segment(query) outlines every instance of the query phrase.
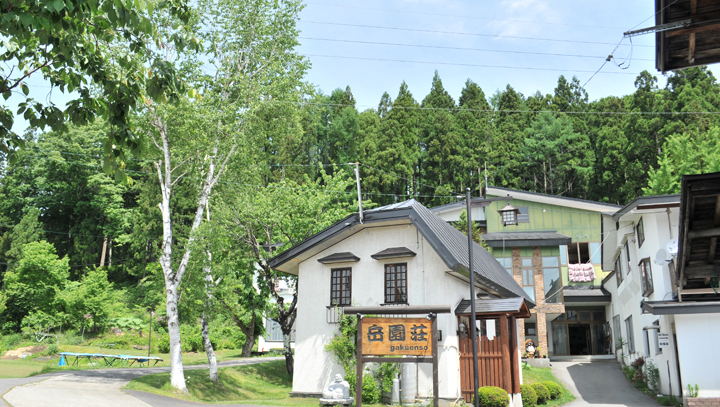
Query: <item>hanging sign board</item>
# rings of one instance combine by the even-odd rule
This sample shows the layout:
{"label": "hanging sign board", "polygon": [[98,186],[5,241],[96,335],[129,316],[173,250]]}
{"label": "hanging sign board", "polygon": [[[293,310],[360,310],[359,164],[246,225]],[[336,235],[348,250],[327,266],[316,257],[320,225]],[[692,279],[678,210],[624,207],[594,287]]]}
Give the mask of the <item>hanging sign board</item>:
{"label": "hanging sign board", "polygon": [[414,356],[433,356],[432,323],[426,318],[380,318],[368,317],[362,319],[362,355],[381,356],[405,355]]}
{"label": "hanging sign board", "polygon": [[661,348],[670,346],[670,342],[669,335],[668,333],[658,333],[658,344]]}

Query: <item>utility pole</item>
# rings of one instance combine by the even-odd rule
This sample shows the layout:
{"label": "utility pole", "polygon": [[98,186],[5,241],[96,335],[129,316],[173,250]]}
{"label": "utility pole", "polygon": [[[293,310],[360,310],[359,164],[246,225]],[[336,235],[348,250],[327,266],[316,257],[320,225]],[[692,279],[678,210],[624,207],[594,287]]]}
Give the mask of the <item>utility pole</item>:
{"label": "utility pole", "polygon": [[473,266],[473,249],[472,228],[471,201],[470,188],[466,188],[466,207],[468,226],[468,244],[469,264],[470,286],[471,313],[470,330],[472,345],[472,353],[474,380],[474,406],[479,407],[479,397],[478,393],[479,385],[479,379],[477,353],[476,319],[475,294],[475,282]]}
{"label": "utility pole", "polygon": [[359,172],[359,164],[357,161],[355,164],[355,171],[357,187],[358,198],[359,210],[359,216],[360,222],[362,225],[364,218],[362,206],[361,193],[360,181]]}

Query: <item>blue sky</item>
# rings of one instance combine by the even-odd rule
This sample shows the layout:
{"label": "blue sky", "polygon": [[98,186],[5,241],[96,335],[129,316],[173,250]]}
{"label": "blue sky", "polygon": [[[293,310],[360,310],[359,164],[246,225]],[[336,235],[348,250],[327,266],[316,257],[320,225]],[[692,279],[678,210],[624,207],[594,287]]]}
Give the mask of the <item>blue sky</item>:
{"label": "blue sky", "polygon": [[[403,79],[419,103],[429,91],[434,71],[438,71],[445,87],[456,100],[468,78],[479,84],[488,96],[509,84],[526,96],[535,92],[552,93],[559,75],[577,76],[583,85],[600,66],[622,38],[623,32],[636,26],[640,28],[654,25],[654,18],[644,21],[654,14],[654,1],[520,0],[485,1],[451,0],[308,0],[298,25],[301,30],[301,52],[310,56],[312,67],[307,79],[328,94],[337,87],[350,86],[360,108],[375,107],[386,90],[394,100]],[[658,76],[660,86],[666,82],[654,67],[654,35],[643,35],[624,41],[614,54],[616,63],[620,63],[633,52],[628,69],[622,70],[610,61],[586,86],[591,101],[607,96],[633,93],[636,75],[645,69]],[[371,60],[374,59],[434,62],[417,63]],[[358,42],[404,44],[413,46],[379,45]],[[479,50],[496,50],[513,52],[492,52]],[[531,53],[574,55],[536,55]]]}
{"label": "blue sky", "polygon": [[[654,26],[654,2],[649,0],[609,0],[602,2],[583,0],[362,0],[308,0],[299,20],[301,53],[308,55],[313,66],[306,79],[326,93],[350,85],[360,111],[377,105],[384,91],[394,99],[404,79],[418,102],[429,92],[434,70],[438,70],[445,87],[456,100],[468,78],[482,87],[488,97],[509,84],[526,96],[538,91],[552,93],[559,75],[576,76],[583,85],[602,64],[622,38],[624,30]],[[659,85],[664,87],[665,79],[654,69],[654,35],[641,35],[623,41],[614,53],[614,62],[610,62],[585,86],[591,100],[613,95],[619,96],[634,92],[634,80],[639,72],[647,70],[659,77]],[[52,100],[62,107],[68,97],[57,90],[50,96],[47,87],[38,76],[30,81],[32,95],[40,100]],[[19,116],[13,130],[22,132],[28,124]],[[13,107],[21,100],[14,95],[8,102]],[[623,70],[616,65],[624,61],[629,68]]]}

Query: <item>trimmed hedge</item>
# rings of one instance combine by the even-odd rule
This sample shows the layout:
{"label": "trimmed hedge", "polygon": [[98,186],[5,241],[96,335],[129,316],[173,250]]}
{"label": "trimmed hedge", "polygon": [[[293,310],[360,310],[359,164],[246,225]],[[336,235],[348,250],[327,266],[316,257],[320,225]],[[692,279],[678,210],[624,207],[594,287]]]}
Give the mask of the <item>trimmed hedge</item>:
{"label": "trimmed hedge", "polygon": [[551,399],[558,399],[560,398],[562,394],[562,390],[561,386],[554,382],[550,381],[541,382],[547,387],[547,388],[550,394]]}
{"label": "trimmed hedge", "polygon": [[521,395],[522,399],[523,407],[535,407],[537,404],[537,395],[535,391],[531,385],[521,385]]}
{"label": "trimmed hedge", "polygon": [[550,393],[548,389],[544,384],[540,383],[533,383],[535,384],[531,384],[531,385],[537,396],[537,403],[540,404],[545,404],[547,400],[551,399]]}
{"label": "trimmed hedge", "polygon": [[484,407],[507,407],[510,401],[508,393],[504,389],[497,387],[491,386],[487,386],[479,389],[478,388],[479,406]]}

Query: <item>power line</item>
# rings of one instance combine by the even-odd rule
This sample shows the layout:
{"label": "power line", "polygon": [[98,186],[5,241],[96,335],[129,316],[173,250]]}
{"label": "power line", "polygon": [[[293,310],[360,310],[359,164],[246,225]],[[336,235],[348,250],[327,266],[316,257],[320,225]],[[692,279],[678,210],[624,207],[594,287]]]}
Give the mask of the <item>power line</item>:
{"label": "power line", "polygon": [[[587,58],[593,58],[600,59],[605,58],[604,56],[571,54],[535,52],[527,51],[496,50],[496,49],[469,48],[463,47],[435,46],[431,45],[409,44],[352,40],[324,38],[303,37],[297,37],[301,39],[319,41],[323,41],[349,43],[376,45],[398,46],[407,47],[456,50],[467,51],[490,52],[533,55],[554,56],[568,57]],[[652,59],[637,59],[643,61],[655,61]]]}
{"label": "power line", "polygon": [[399,10],[375,8],[336,4],[316,2],[305,2],[308,4],[346,8],[366,10],[390,12],[396,13],[409,14],[426,15],[434,17],[450,17],[468,19],[487,21],[508,22],[528,24],[536,24],[560,26],[564,26],[588,28],[588,27],[597,28],[607,28],[614,29],[621,28],[623,27],[601,26],[582,24],[576,24],[558,23],[538,21],[503,19],[498,19],[478,17],[466,15],[457,15],[423,12],[404,10]]}
{"label": "power line", "polygon": [[[440,34],[475,36],[496,38],[519,39],[526,40],[543,41],[569,43],[604,45],[615,45],[615,43],[591,41],[587,41],[560,39],[556,39],[532,37],[511,36],[505,35],[475,33],[433,30],[393,27],[343,23],[325,22],[305,20],[299,20],[300,23],[304,23],[324,25],[341,26],[362,28],[377,29],[394,30],[399,31],[418,32]],[[634,45],[637,47],[655,48],[652,45]]]}
{"label": "power line", "polygon": [[[440,187],[422,183],[417,181],[411,180],[407,178],[391,173],[360,163],[362,166],[375,171],[404,180],[412,184],[416,184],[420,186],[425,186],[436,190]],[[455,197],[458,195],[463,195],[450,190],[451,193],[455,194],[455,196],[444,196],[447,197]],[[415,196],[420,196],[419,194]],[[440,197],[439,195],[435,197]]]}
{"label": "power line", "polygon": [[[540,71],[572,72],[577,73],[589,73],[594,72],[589,70],[562,69],[554,68],[524,67],[495,65],[475,64],[426,61],[401,60],[397,59],[373,58],[366,57],[346,56],[311,54],[303,54],[304,56],[311,57],[318,57],[360,60],[373,61],[390,62],[409,63],[439,65],[460,66],[473,67],[492,68],[507,69],[514,69]],[[608,72],[608,74],[617,74],[638,75],[640,72]]]}

